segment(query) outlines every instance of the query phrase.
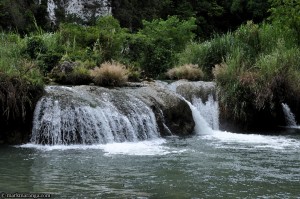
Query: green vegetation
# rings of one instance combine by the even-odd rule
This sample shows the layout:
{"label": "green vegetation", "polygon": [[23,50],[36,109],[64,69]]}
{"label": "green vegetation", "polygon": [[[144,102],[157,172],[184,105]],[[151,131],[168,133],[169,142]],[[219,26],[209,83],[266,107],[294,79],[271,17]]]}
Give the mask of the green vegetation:
{"label": "green vegetation", "polygon": [[1,113],[0,118],[0,122],[3,126],[0,135],[5,131],[5,126],[13,125],[19,124],[14,121],[21,121],[25,122],[27,117],[28,113],[33,112],[36,102],[43,92],[43,78],[37,65],[32,61],[22,56],[22,49],[27,45],[23,38],[22,40],[19,35],[10,33],[8,34],[1,33],[0,36],[0,107]]}
{"label": "green vegetation", "polygon": [[91,71],[91,75],[95,84],[95,85],[104,86],[120,86],[124,85],[127,81],[128,79],[128,75],[129,71],[126,68],[126,66],[116,62],[105,62],[99,67],[97,67],[92,70]]}
{"label": "green vegetation", "polygon": [[198,81],[203,79],[204,75],[203,71],[197,66],[199,65],[186,64],[181,66],[172,68],[173,69],[169,69],[166,74],[167,77],[172,80],[185,79],[195,81],[199,80]]}
{"label": "green vegetation", "polygon": [[136,66],[141,68],[145,75],[149,77],[157,78],[164,73],[170,68],[177,64],[177,53],[181,52],[189,41],[192,40],[194,35],[192,31],[195,29],[195,19],[191,18],[188,20],[180,20],[176,17],[170,17],[166,20],[154,20],[151,22],[144,21],[144,28],[135,34],[131,34],[129,41],[129,51],[126,52],[125,57],[131,63],[135,63]]}
{"label": "green vegetation", "polygon": [[[227,119],[233,120],[242,125],[246,124],[250,126],[263,117],[267,117],[271,121],[280,121],[281,102],[287,102],[295,111],[299,110],[300,104],[300,55],[300,7],[299,2],[290,0],[285,1],[271,0],[265,3],[257,0],[244,2],[235,0],[227,1],[200,1],[152,0],[144,2],[133,0],[126,1],[112,0],[113,16],[100,17],[89,22],[72,21],[70,16],[58,15],[56,27],[51,27],[46,15],[46,0],[39,4],[23,0],[17,1],[0,0],[0,26],[2,30],[0,37],[0,96],[1,122],[17,118],[24,118],[41,93],[44,84],[52,82],[74,85],[92,83],[105,86],[122,86],[128,79],[135,81],[145,78],[161,79],[165,78],[174,79],[184,78],[192,80],[213,80],[217,82],[222,111]],[[57,8],[56,13],[64,13],[62,8]]]}
{"label": "green vegetation", "polygon": [[[218,83],[220,100],[223,107],[224,111],[230,119],[234,119],[238,123],[244,125],[250,125],[256,123],[264,117],[268,118],[272,122],[280,120],[278,113],[281,113],[281,103],[288,102],[296,107],[298,106],[300,99],[299,81],[300,75],[299,65],[300,55],[299,47],[296,42],[298,37],[291,31],[287,31],[282,34],[273,34],[281,31],[277,26],[263,24],[259,27],[248,24],[249,25],[243,26],[234,33],[233,41],[235,46],[232,50],[227,52],[221,63],[215,63],[216,65],[213,72]],[[243,32],[247,32],[247,37],[241,36]]]}

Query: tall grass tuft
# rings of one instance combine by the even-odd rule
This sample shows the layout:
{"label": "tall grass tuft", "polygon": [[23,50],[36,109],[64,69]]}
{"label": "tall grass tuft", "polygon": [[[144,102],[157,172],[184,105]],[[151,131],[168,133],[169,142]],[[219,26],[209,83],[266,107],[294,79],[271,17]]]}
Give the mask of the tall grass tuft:
{"label": "tall grass tuft", "polygon": [[193,80],[191,81],[202,80],[204,76],[204,75],[203,71],[197,66],[199,65],[188,64],[186,64],[184,65],[170,69],[167,71],[166,76],[170,79],[175,80],[182,79]]}
{"label": "tall grass tuft", "polygon": [[214,66],[214,65],[222,63],[222,62],[227,55],[233,50],[234,44],[235,46],[234,41],[232,33],[228,32],[230,33],[228,33],[224,35],[215,35],[213,39],[209,40],[202,43],[198,43],[192,42],[186,46],[185,50],[181,53],[179,55],[179,63],[182,65],[192,63],[190,64],[195,64],[202,68],[205,73],[206,73],[207,77],[212,78],[212,76],[211,71]]}
{"label": "tall grass tuft", "polygon": [[91,75],[95,84],[101,86],[120,86],[124,85],[127,81],[128,79],[128,75],[129,71],[126,68],[126,66],[120,63],[116,62],[105,62],[99,67],[97,67],[92,70],[91,71]]}

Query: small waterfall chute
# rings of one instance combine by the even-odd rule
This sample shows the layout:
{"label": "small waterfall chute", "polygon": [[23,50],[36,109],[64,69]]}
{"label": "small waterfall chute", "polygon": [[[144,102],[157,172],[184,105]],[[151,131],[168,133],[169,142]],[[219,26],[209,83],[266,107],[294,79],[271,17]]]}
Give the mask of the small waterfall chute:
{"label": "small waterfall chute", "polygon": [[185,100],[186,102],[189,106],[192,112],[193,117],[195,122],[195,130],[196,134],[200,134],[203,135],[208,134],[212,134],[213,132],[213,130],[209,125],[205,119],[201,114],[199,110],[192,104],[189,101]]}
{"label": "small waterfall chute", "polygon": [[206,102],[203,102],[202,99],[195,97],[192,99],[192,103],[197,109],[208,124],[213,130],[219,130],[219,106],[217,101],[215,100],[214,99],[212,94],[210,94]]}
{"label": "small waterfall chute", "polygon": [[215,91],[215,84],[208,82],[201,82],[203,81],[195,82],[182,81],[178,81],[168,85],[169,89],[175,92],[181,96],[186,102],[189,106],[192,112],[195,123],[195,132],[198,134],[212,134],[214,130],[219,130],[219,111],[218,102],[214,98],[213,92]]}
{"label": "small waterfall chute", "polygon": [[282,105],[283,111],[285,117],[286,123],[288,127],[297,127],[297,125],[294,114],[292,112],[290,109],[290,107],[285,103],[280,104]]}

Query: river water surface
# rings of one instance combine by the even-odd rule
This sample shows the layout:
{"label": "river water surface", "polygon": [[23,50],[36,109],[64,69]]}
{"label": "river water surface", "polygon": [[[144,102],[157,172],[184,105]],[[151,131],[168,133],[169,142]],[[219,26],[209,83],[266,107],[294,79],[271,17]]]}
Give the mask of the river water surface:
{"label": "river water surface", "polygon": [[251,135],[239,134],[217,131],[209,135],[202,135],[186,138],[171,137],[164,139],[159,139],[134,143],[118,143],[102,145],[80,146],[45,146],[28,144],[23,146],[3,147],[0,150],[0,191],[10,193],[21,192],[42,193],[50,193],[55,198],[174,198],[300,198],[300,132],[296,129],[282,135]]}

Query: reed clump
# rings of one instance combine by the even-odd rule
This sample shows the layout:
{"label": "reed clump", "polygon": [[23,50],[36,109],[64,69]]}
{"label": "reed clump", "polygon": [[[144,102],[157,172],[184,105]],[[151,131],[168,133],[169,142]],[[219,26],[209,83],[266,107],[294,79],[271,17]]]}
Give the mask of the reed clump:
{"label": "reed clump", "polygon": [[[280,120],[281,103],[286,102],[292,102],[296,108],[300,103],[300,89],[299,85],[300,69],[299,65],[300,61],[300,48],[293,42],[297,39],[287,30],[283,35],[276,35],[276,40],[272,36],[274,31],[281,32],[271,25],[254,26],[252,23],[238,29],[234,34],[233,33],[236,47],[225,56],[221,64],[216,64],[212,72],[218,85],[219,99],[224,112],[228,118],[233,120],[242,125],[258,124],[259,120],[264,121],[268,125],[273,125]],[[267,35],[272,38],[272,42],[267,42]],[[266,120],[262,120],[262,116],[268,118],[270,123]]]}
{"label": "reed clump", "polygon": [[199,65],[190,64],[186,64],[181,66],[172,68],[167,71],[166,75],[169,79],[173,80],[184,79],[193,81],[202,80],[204,76],[204,74],[202,70],[197,66]]}
{"label": "reed clump", "polygon": [[126,68],[126,66],[118,62],[105,62],[99,67],[97,67],[90,71],[91,77],[92,77],[95,84],[95,85],[104,86],[120,86],[124,85],[127,81],[129,72]]}

